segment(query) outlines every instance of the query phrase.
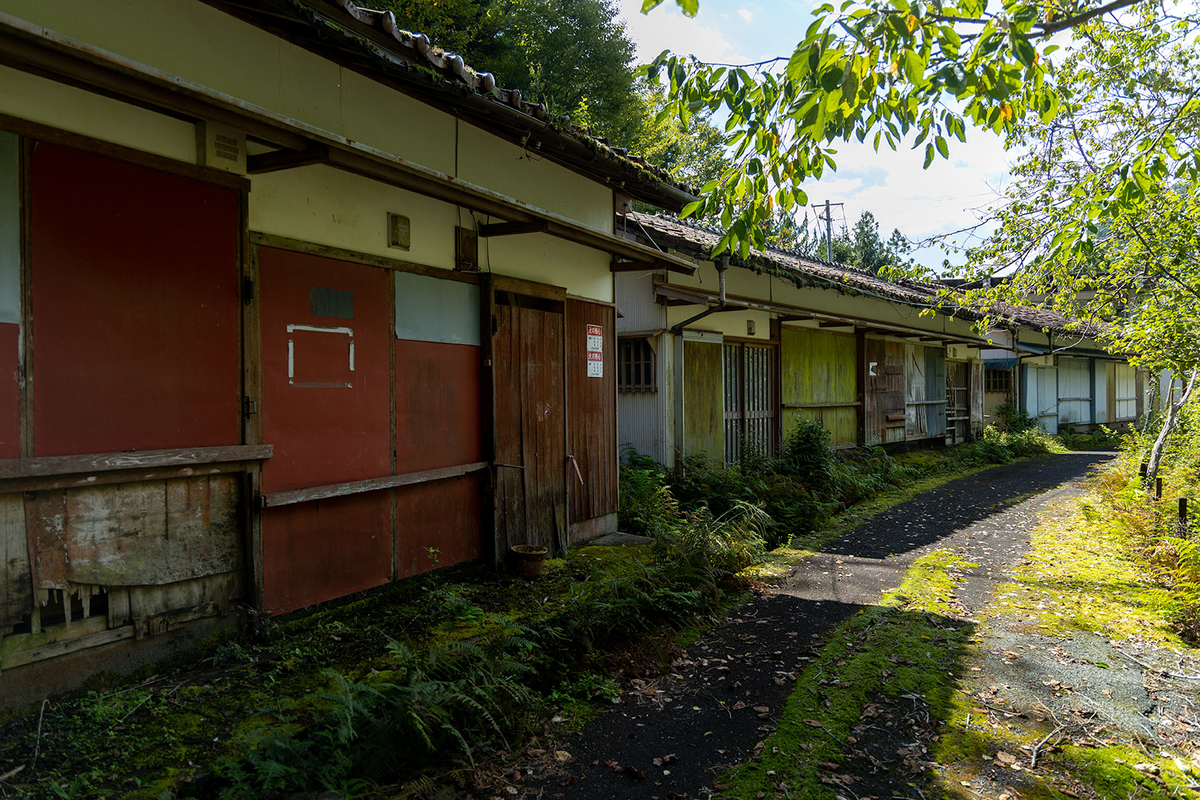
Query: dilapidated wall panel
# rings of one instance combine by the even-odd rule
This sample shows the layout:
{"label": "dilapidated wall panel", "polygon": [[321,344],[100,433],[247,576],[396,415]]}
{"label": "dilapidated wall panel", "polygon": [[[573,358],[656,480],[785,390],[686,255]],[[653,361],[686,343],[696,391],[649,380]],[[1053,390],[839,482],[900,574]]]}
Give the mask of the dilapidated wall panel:
{"label": "dilapidated wall panel", "polygon": [[785,438],[800,420],[811,420],[820,424],[830,432],[833,446],[857,444],[858,421],[857,346],[855,337],[802,329],[784,327],[781,331],[781,375],[782,433]]}
{"label": "dilapidated wall panel", "polygon": [[904,441],[906,426],[905,393],[905,356],[903,343],[867,336],[864,340],[865,381],[864,396],[866,415],[864,426],[865,445],[878,445]]}
{"label": "dilapidated wall panel", "polygon": [[721,464],[724,456],[724,419],[722,365],[722,345],[716,343],[685,341],[683,362],[684,384],[684,410],[683,415],[685,456],[704,454],[715,464]]}
{"label": "dilapidated wall panel", "polygon": [[970,363],[970,421],[972,438],[978,438],[982,433],[984,426],[985,400],[984,361],[975,360]]}
{"label": "dilapidated wall panel", "polygon": [[229,474],[83,488],[48,490],[31,493],[25,500],[25,516],[31,521],[36,558],[36,586],[41,589],[64,589],[69,583],[106,586],[159,585],[240,569],[243,563],[241,524],[242,476]]}
{"label": "dilapidated wall panel", "polygon": [[0,131],[0,458],[16,458],[20,456],[19,387],[19,344],[21,301],[20,261],[21,253],[21,215],[19,165],[19,142],[15,135]]}
{"label": "dilapidated wall panel", "polygon": [[36,455],[81,454],[236,444],[240,442],[239,277],[239,200],[236,191],[40,141],[33,152],[31,225],[34,448]]}
{"label": "dilapidated wall panel", "polygon": [[0,638],[6,633],[6,629],[19,623],[33,608],[33,584],[29,559],[24,509],[24,497],[20,494],[0,494]]}

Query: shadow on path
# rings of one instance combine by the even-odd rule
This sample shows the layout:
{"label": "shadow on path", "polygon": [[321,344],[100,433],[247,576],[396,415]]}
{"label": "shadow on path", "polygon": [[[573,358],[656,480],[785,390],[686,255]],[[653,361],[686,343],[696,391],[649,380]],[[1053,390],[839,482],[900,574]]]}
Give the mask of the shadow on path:
{"label": "shadow on path", "polygon": [[972,541],[985,556],[991,550],[996,562],[1024,550],[1025,532],[1047,503],[1032,503],[1030,513],[1007,514],[1014,498],[1041,493],[1079,479],[1116,454],[1092,452],[1050,456],[997,467],[948,484],[891,509],[830,544],[825,552],[797,567],[784,583],[754,600],[676,662],[669,677],[623,695],[621,702],[577,734],[567,734],[556,746],[572,760],[561,769],[545,772],[547,760],[524,764],[527,797],[676,799],[702,797],[713,784],[713,771],[748,760],[756,743],[772,731],[806,658],[816,655],[826,632],[865,606],[877,602],[881,591],[898,586],[913,559],[958,533],[957,542]]}

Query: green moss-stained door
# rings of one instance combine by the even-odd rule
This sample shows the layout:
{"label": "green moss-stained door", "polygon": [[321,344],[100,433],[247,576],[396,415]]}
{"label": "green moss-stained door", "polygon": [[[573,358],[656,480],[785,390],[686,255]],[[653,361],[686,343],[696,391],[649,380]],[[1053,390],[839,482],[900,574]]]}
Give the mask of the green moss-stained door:
{"label": "green moss-stained door", "polygon": [[684,341],[684,393],[684,446],[685,456],[704,452],[717,464],[722,463],[724,455],[724,416],[722,372],[722,346],[718,343]]}
{"label": "green moss-stained door", "polygon": [[831,432],[831,443],[835,445],[853,445],[857,443],[858,418],[857,347],[855,337],[805,329],[783,328],[781,332],[781,380],[782,428],[784,437],[802,420],[813,420]]}

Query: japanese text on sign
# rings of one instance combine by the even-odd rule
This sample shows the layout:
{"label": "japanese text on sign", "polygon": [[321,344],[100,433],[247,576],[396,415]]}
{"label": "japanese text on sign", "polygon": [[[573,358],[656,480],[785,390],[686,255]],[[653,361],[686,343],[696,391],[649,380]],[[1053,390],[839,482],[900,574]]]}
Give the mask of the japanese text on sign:
{"label": "japanese text on sign", "polygon": [[601,325],[588,324],[586,328],[587,338],[587,377],[603,378],[603,331]]}

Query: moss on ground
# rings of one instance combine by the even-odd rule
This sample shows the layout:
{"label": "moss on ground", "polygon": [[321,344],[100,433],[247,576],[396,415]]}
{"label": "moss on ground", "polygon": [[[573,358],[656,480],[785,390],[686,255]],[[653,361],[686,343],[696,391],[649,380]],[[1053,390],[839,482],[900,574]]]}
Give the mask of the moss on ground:
{"label": "moss on ground", "polygon": [[800,800],[835,797],[836,785],[825,782],[845,759],[853,742],[852,731],[864,718],[864,712],[877,697],[918,699],[938,715],[948,712],[952,683],[945,678],[957,675],[969,628],[950,619],[954,591],[961,569],[971,566],[949,551],[941,549],[916,560],[901,587],[884,594],[880,603],[862,611],[833,630],[820,653],[798,676],[797,687],[788,700],[777,731],[766,739],[759,756],[727,773],[720,781],[725,798],[784,797]]}

